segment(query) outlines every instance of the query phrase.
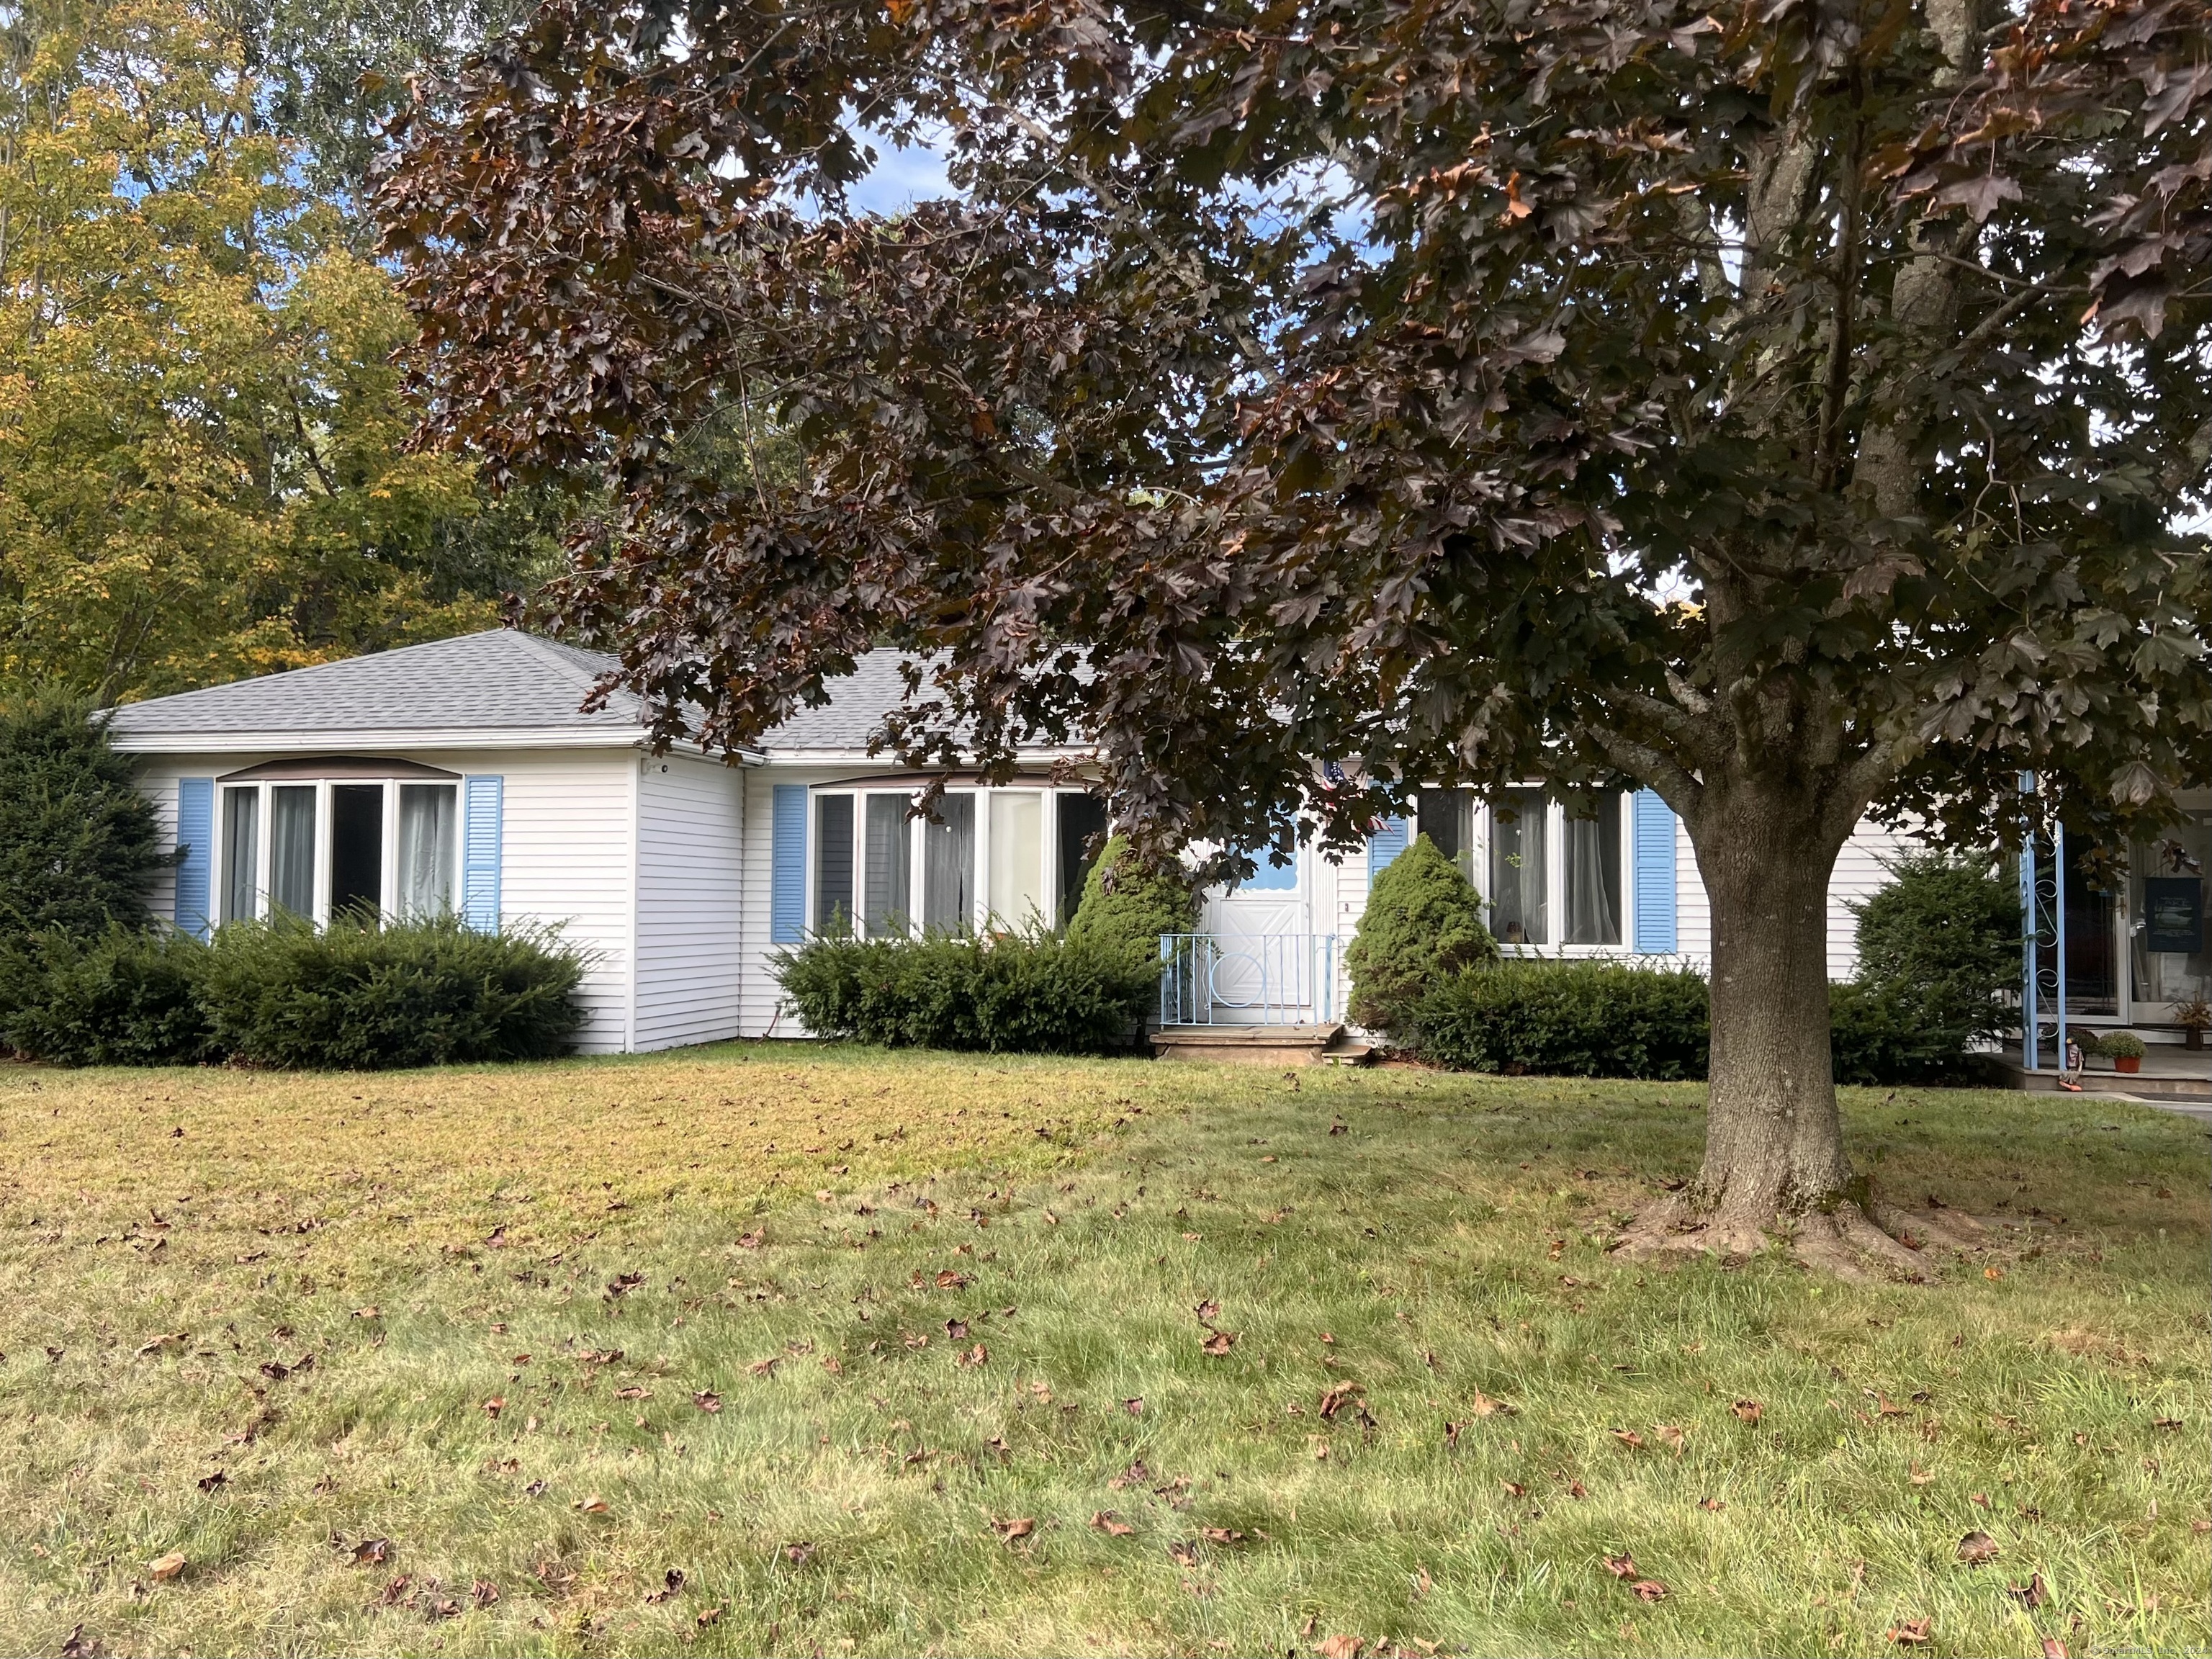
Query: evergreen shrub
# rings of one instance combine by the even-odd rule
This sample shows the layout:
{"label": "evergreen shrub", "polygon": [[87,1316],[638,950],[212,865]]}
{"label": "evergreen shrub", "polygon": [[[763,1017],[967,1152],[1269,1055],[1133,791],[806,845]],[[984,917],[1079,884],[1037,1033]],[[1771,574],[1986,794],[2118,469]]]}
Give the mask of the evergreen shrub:
{"label": "evergreen shrub", "polygon": [[1483,921],[1481,900],[1463,872],[1424,833],[1376,877],[1353,940],[1346,951],[1346,966],[1352,985],[1348,1012],[1355,1024],[1395,1036],[1408,1029],[1423,997],[1468,968],[1497,962],[1500,951]]}
{"label": "evergreen shrub", "polygon": [[1461,973],[1432,988],[1413,1008],[1410,1021],[1411,1046],[1424,1058],[1453,1070],[1669,1080],[1704,1078],[1710,1056],[1707,982],[1692,969],[1656,969],[1619,962],[1510,960]]}
{"label": "evergreen shrub", "polygon": [[1198,894],[1178,866],[1152,868],[1139,860],[1124,837],[1109,838],[1087,877],[1081,898],[1065,933],[1067,945],[1089,950],[1128,967],[1156,976],[1161,934],[1193,932],[1199,915]]}

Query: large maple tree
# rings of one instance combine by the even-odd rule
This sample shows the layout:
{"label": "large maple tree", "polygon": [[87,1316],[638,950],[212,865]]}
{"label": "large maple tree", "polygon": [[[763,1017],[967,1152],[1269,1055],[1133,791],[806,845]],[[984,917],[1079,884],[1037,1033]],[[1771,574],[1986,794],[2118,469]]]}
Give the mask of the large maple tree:
{"label": "large maple tree", "polygon": [[[1831,1078],[1823,912],[1837,851],[1870,808],[1987,836],[2016,822],[2024,770],[2085,828],[2162,811],[2212,768],[2203,514],[2212,438],[2212,48],[2203,0],[2043,0],[2013,14],[1976,0],[550,0],[523,31],[424,94],[377,200],[422,332],[413,367],[436,434],[509,477],[603,476],[621,505],[575,544],[560,625],[613,647],[667,737],[744,744],[880,643],[937,653],[887,735],[915,761],[1005,763],[1021,738],[1095,742],[1123,826],[1152,846],[1280,840],[1302,821],[1346,848],[1418,783],[1653,787],[1686,822],[1714,912],[1709,1149],[1689,1206],[1642,1236],[1742,1249],[1782,1218],[1809,1252],[1911,1262],[1847,1163]],[[856,210],[850,194],[880,140],[933,143],[948,161],[945,191],[892,217]],[[732,464],[771,433],[796,449],[785,472]]]}

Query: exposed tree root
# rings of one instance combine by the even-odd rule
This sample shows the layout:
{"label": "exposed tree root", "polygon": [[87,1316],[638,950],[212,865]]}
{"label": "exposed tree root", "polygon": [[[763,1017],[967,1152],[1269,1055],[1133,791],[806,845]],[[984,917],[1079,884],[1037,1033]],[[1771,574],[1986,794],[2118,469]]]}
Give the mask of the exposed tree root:
{"label": "exposed tree root", "polygon": [[1985,1232],[1981,1224],[1956,1212],[1910,1212],[1885,1203],[1840,1201],[1829,1207],[1776,1215],[1769,1229],[1752,1225],[1720,1214],[1701,1212],[1680,1197],[1671,1197],[1641,1212],[1620,1237],[1614,1249],[1628,1260],[1655,1262],[1703,1255],[1739,1260],[1785,1244],[1796,1261],[1809,1268],[1856,1282],[1882,1279],[1924,1283],[1935,1267],[1926,1251],[1972,1251],[1981,1248]]}

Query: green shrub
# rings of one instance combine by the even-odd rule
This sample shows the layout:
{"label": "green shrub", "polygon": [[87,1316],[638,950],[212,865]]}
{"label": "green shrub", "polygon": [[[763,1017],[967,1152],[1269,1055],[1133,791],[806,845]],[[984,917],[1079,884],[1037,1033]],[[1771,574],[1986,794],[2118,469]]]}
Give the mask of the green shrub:
{"label": "green shrub", "polygon": [[2140,1060],[2147,1056],[2148,1046],[2140,1036],[2131,1031],[2118,1030],[2106,1033],[2084,1045],[2086,1052],[2092,1052],[2106,1058],[2116,1059],[2128,1058]]}
{"label": "green shrub", "polygon": [[32,695],[0,704],[0,937],[58,931],[82,940],[100,940],[112,927],[143,927],[148,921],[144,894],[152,874],[175,860],[162,843],[153,805],[135,786],[133,762],[112,750],[84,702]]}
{"label": "green shrub", "polygon": [[935,935],[913,940],[821,938],[780,955],[774,966],[792,1010],[816,1036],[845,1036],[894,1046],[1050,1054],[1098,1053],[1128,1045],[1153,997],[1158,972],[1150,961],[1133,968],[1122,955],[1042,931],[983,939]]}
{"label": "green shrub", "polygon": [[1704,977],[1689,969],[1656,970],[1621,963],[1514,960],[1462,973],[1430,990],[1414,1007],[1410,1024],[1413,1045],[1424,1058],[1456,1070],[1668,1080],[1705,1077],[1709,1054],[1708,989]]}
{"label": "green shrub", "polygon": [[1139,861],[1123,837],[1110,838],[1087,876],[1081,899],[1065,933],[1067,945],[1095,951],[1132,969],[1157,972],[1161,934],[1187,933],[1194,928],[1199,911],[1198,895],[1178,868],[1150,868]]}
{"label": "green shrub", "polygon": [[138,933],[112,924],[106,934],[88,943],[57,930],[0,941],[0,1048],[65,1066],[198,1064],[216,1055],[209,1021],[197,991],[209,949],[186,934]]}
{"label": "green shrub", "polygon": [[584,1016],[572,997],[585,969],[583,956],[544,933],[524,930],[484,935],[447,918],[374,929],[336,926],[319,933],[297,920],[230,924],[219,930],[199,972],[198,990],[218,1052],[246,1063],[283,1068],[371,1069],[472,1061],[542,1059],[562,1054]]}
{"label": "green shrub", "polygon": [[1345,960],[1352,987],[1348,1012],[1353,1022],[1378,1031],[1397,1034],[1410,1026],[1421,998],[1465,969],[1498,960],[1498,948],[1482,919],[1481,901],[1464,873],[1423,833],[1376,877]]}
{"label": "green shrub", "polygon": [[2016,1021],[2005,1000],[2019,988],[2022,958],[2021,920],[2018,892],[1984,860],[1934,851],[1903,856],[1888,866],[1893,880],[1865,900],[1855,902],[1859,983],[1882,990],[1911,1010],[1923,1025],[1953,1040],[1954,1053],[1973,1040],[1994,1038]]}
{"label": "green shrub", "polygon": [[1969,1033],[1960,1026],[1929,1018],[1923,1002],[1912,988],[1892,982],[1868,982],[1863,980],[1831,985],[1832,1050],[1838,1084],[1874,1086],[1927,1086],[1965,1085],[1980,1081],[1979,1062],[1966,1051]]}

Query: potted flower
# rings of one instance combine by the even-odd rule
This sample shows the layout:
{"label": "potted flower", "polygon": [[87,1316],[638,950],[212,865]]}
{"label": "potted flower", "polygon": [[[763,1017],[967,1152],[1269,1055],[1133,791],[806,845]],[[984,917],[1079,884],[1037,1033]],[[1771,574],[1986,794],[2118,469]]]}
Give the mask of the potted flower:
{"label": "potted flower", "polygon": [[2176,1006],[2174,1020],[2185,1032],[2185,1047],[2191,1050],[2201,1050],[2204,1048],[2206,1030],[2212,1028],[2212,999],[2200,996],[2179,1002]]}
{"label": "potted flower", "polygon": [[2112,1060],[2116,1072],[2135,1074],[2140,1071],[2142,1060],[2147,1051],[2145,1044],[2141,1037],[2130,1031],[2115,1031],[2102,1036],[2097,1042],[2097,1052]]}

